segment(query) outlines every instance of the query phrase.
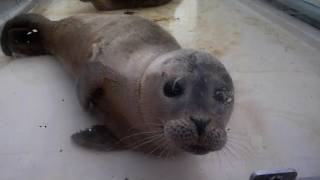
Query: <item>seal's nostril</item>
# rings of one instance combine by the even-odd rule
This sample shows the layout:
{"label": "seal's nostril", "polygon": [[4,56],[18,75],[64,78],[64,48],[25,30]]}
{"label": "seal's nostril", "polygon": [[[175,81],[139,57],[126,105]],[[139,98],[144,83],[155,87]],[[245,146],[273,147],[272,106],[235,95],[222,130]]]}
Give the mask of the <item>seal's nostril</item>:
{"label": "seal's nostril", "polygon": [[190,117],[190,120],[195,124],[198,135],[200,136],[204,134],[207,126],[208,125],[208,121],[207,121],[200,119],[195,119],[194,117]]}

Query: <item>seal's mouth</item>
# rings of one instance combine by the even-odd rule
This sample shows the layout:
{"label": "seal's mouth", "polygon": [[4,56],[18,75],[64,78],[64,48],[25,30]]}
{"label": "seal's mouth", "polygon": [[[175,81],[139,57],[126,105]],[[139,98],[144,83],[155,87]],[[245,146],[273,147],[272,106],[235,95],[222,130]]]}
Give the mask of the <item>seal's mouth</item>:
{"label": "seal's mouth", "polygon": [[227,140],[227,134],[225,130],[216,126],[211,125],[207,124],[203,121],[192,119],[194,120],[187,121],[184,119],[180,119],[176,120],[172,120],[166,123],[164,127],[164,135],[174,146],[192,154],[201,155],[207,154],[213,151],[218,151],[222,149],[225,145]]}
{"label": "seal's mouth", "polygon": [[199,155],[203,155],[207,154],[211,151],[210,148],[204,147],[206,146],[196,145],[189,145],[191,146],[187,146],[186,148],[182,148],[186,151],[190,153],[196,154]]}

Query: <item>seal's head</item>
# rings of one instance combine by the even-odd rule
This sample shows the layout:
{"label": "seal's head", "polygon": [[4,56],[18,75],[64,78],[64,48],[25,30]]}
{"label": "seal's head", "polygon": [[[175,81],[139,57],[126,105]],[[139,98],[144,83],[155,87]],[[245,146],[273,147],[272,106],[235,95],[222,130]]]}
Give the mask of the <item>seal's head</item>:
{"label": "seal's head", "polygon": [[161,129],[166,143],[165,147],[173,151],[183,150],[195,154],[204,154],[222,149],[226,143],[227,139],[227,135],[225,128],[231,113],[234,101],[234,92],[232,80],[225,68],[218,60],[208,53],[191,50],[182,49],[164,55],[156,59],[146,70],[143,76],[140,89],[140,106],[146,124],[161,124]]}

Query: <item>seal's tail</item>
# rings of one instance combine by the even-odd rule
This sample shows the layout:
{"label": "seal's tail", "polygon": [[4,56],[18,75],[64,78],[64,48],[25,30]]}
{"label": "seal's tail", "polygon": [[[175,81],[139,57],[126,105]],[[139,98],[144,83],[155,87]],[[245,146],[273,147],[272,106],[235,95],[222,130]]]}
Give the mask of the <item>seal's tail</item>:
{"label": "seal's tail", "polygon": [[6,22],[2,31],[1,36],[1,48],[5,55],[11,56],[15,53],[29,55],[36,55],[47,54],[49,53],[46,49],[44,45],[44,39],[45,29],[49,29],[47,28],[51,21],[40,15],[34,14],[23,14],[17,16]]}

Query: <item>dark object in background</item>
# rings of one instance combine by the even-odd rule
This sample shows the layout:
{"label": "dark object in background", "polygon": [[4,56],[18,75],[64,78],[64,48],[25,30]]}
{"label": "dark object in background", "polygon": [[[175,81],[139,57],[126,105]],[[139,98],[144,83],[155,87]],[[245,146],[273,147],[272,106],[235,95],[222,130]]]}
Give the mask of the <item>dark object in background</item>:
{"label": "dark object in background", "polygon": [[261,0],[263,1],[270,4],[271,5],[287,14],[288,14],[312,26],[318,29],[320,29],[320,8],[318,5],[305,0],[293,0],[295,1],[289,0]]}
{"label": "dark object in background", "polygon": [[250,180],[296,180],[297,174],[297,173],[295,169],[280,169],[278,170],[260,170],[256,171],[251,175]]}
{"label": "dark object in background", "polygon": [[157,6],[165,4],[171,1],[172,0],[79,0],[85,2],[90,2],[94,5],[96,9],[101,10],[109,10],[124,9],[131,8],[150,7]]}
{"label": "dark object in background", "polygon": [[278,169],[260,170],[256,171],[250,175],[250,180],[320,180],[320,177],[311,177],[297,178],[298,174],[296,170],[292,168],[287,168],[289,169]]}

